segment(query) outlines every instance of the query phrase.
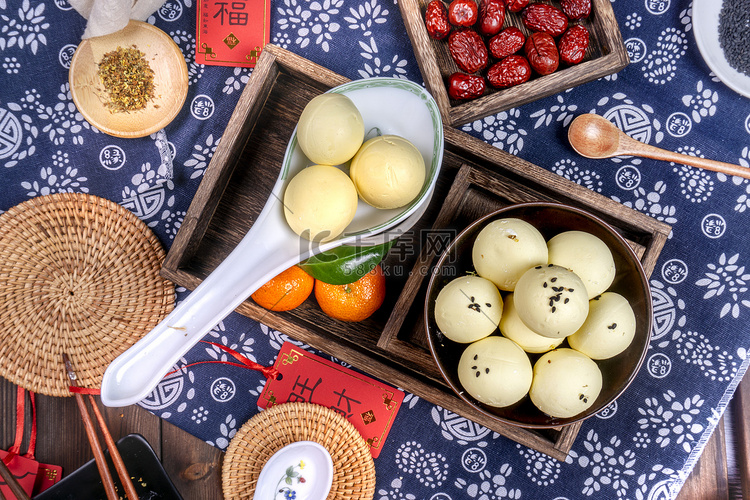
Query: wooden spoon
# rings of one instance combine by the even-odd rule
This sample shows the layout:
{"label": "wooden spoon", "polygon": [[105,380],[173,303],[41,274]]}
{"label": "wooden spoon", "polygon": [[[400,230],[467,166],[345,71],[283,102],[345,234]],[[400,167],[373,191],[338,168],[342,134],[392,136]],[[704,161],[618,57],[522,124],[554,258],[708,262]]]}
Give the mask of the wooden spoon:
{"label": "wooden spoon", "polygon": [[576,152],[587,158],[599,159],[617,156],[637,156],[683,164],[750,179],[750,169],[741,166],[678,153],[658,148],[633,139],[620,130],[612,123],[606,119],[596,114],[584,114],[575,118],[568,128],[568,136],[570,143]]}

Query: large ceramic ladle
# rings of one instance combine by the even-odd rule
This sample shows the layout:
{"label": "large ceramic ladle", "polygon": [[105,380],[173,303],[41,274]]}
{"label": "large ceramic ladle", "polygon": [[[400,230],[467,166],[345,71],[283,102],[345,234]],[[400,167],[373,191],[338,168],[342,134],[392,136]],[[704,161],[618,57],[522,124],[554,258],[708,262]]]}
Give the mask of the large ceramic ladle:
{"label": "large ceramic ladle", "polygon": [[575,151],[587,158],[600,159],[616,156],[637,156],[683,164],[750,179],[750,169],[741,166],[668,151],[638,141],[630,137],[605,118],[595,114],[584,114],[575,118],[570,125],[568,131],[568,137],[571,145]]}
{"label": "large ceramic ladle", "polygon": [[310,164],[299,147],[294,130],[270,197],[252,227],[232,252],[206,279],[157,326],[109,365],[102,379],[101,398],[104,405],[120,407],[133,404],[145,398],[181,357],[220,321],[236,308],[263,284],[285,269],[313,255],[343,245],[378,244],[399,236],[411,227],[424,211],[431,198],[442,161],[444,146],[443,129],[439,111],[433,98],[420,85],[398,78],[374,78],[350,82],[329,91],[342,93],[352,99],[362,115],[366,131],[376,128],[383,134],[399,135],[411,141],[423,155],[427,171],[425,183],[418,197],[405,207],[391,210],[379,210],[360,202],[354,219],[341,237],[317,246],[297,236],[286,223],[281,200],[288,181],[298,172]]}

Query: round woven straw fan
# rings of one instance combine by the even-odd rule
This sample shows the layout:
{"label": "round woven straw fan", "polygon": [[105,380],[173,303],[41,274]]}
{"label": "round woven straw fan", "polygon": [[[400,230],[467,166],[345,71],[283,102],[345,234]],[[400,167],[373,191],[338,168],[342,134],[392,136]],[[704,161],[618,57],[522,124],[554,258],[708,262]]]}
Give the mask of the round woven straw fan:
{"label": "round woven straw fan", "polygon": [[326,448],[331,456],[334,468],[333,481],[328,500],[372,500],[375,489],[375,471],[374,464],[368,445],[353,425],[341,415],[330,409],[316,404],[299,402],[281,404],[260,412],[243,425],[232,439],[225,454],[222,469],[223,494],[226,500],[252,499],[261,469],[276,451],[289,444],[299,441],[314,441]]}
{"label": "round woven straw fan", "polygon": [[174,286],[158,275],[165,253],[152,231],[132,213],[115,203],[95,196],[78,193],[60,193],[34,198],[15,206],[0,216],[0,323],[3,333],[0,337],[0,376],[30,391],[53,396],[70,396],[62,355],[67,352],[82,387],[99,388],[104,371],[110,362],[153,328],[174,306]]}

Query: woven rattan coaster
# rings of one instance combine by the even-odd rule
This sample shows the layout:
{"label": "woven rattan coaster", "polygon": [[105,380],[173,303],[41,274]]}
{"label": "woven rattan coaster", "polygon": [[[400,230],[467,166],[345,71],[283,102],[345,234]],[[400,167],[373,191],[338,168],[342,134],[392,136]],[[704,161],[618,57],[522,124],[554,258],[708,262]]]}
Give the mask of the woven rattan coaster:
{"label": "woven rattan coaster", "polygon": [[320,405],[299,402],[281,404],[260,412],[243,425],[232,439],[225,455],[222,470],[223,493],[226,500],[243,499],[252,499],[261,469],[273,454],[286,445],[299,441],[314,441],[325,447],[331,455],[334,467],[334,480],[327,500],[369,500],[373,498],[375,487],[375,474],[374,463],[367,444],[354,426],[341,415],[330,409]]}
{"label": "woven rattan coaster", "polygon": [[99,388],[104,371],[110,362],[158,324],[174,306],[174,286],[158,275],[165,253],[154,233],[132,213],[115,203],[95,196],[78,193],[60,193],[34,198],[15,206],[0,216],[0,328],[0,376],[30,391],[53,396],[69,396],[68,385],[61,354],[68,352],[82,387]]}

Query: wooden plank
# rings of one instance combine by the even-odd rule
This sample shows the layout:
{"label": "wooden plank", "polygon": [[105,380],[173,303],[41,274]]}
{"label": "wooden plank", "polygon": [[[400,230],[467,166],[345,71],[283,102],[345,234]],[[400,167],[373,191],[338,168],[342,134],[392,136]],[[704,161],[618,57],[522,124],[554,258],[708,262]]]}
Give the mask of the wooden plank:
{"label": "wooden plank", "polygon": [[[450,55],[447,40],[434,40],[430,38],[425,27],[424,16],[429,0],[400,0],[399,7],[421,72],[427,88],[434,97],[446,124],[456,126],[545,97],[619,71],[629,64],[629,59],[610,0],[592,0],[592,12],[588,19],[571,23],[584,25],[590,31],[590,44],[582,63],[568,67],[562,67],[550,75],[533,77],[526,83],[505,89],[494,89],[490,85],[482,97],[468,101],[452,101],[447,94],[446,81],[451,74],[460,70]],[[506,12],[505,27],[516,26],[526,34],[530,33],[522,23],[520,13]],[[559,3],[551,1],[544,1],[554,5]]]}
{"label": "wooden plank", "polygon": [[171,424],[165,421],[162,424],[162,444],[163,453],[161,458],[164,468],[177,489],[185,500],[219,500],[223,499],[221,484],[221,468],[223,453],[218,449],[193,436]]}
{"label": "wooden plank", "polygon": [[[63,466],[63,475],[70,473],[93,458],[79,411],[73,398],[53,397],[36,394],[38,435],[35,455],[40,462]],[[115,441],[128,434],[136,432],[144,436],[158,454],[160,450],[160,424],[158,418],[136,406],[121,408],[108,408],[99,404],[110,431]],[[15,431],[16,386],[4,379],[0,379],[0,401],[3,405],[0,409],[0,448],[7,450],[13,443]],[[31,411],[27,403],[25,438],[21,452],[26,452],[31,428]]]}
{"label": "wooden plank", "polygon": [[699,460],[677,496],[677,500],[702,500],[706,499],[719,500],[729,499],[729,489],[725,442],[724,419],[721,418],[711,438],[706,445]]}
{"label": "wooden plank", "polygon": [[734,439],[737,462],[741,479],[741,483],[743,498],[750,499],[750,375],[746,374],[737,389],[731,402],[733,419]]}

